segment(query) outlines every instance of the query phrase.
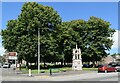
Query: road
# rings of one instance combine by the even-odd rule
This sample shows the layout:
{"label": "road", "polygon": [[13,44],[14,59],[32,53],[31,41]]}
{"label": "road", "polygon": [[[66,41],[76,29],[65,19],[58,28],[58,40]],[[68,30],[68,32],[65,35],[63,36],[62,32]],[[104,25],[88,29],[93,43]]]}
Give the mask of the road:
{"label": "road", "polygon": [[2,80],[2,69],[0,67],[0,83]]}
{"label": "road", "polygon": [[17,71],[16,71],[11,68],[4,68],[0,69],[2,70],[2,81],[116,81],[120,80],[118,77],[119,75],[120,77],[120,74],[118,72],[102,73],[97,73],[97,71],[90,71],[84,72],[84,71],[79,73],[71,74],[67,72],[66,71],[66,75],[65,73],[60,73],[62,74],[58,73],[54,74],[53,76],[49,76],[49,74],[37,75],[32,75],[32,77],[29,77],[28,74],[17,74]]}

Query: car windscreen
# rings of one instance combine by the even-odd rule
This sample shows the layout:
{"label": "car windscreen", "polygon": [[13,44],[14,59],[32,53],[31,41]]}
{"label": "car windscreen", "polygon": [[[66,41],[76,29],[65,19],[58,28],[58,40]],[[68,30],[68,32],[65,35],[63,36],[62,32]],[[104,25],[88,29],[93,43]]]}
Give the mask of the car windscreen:
{"label": "car windscreen", "polygon": [[115,65],[118,66],[120,66],[120,64]]}
{"label": "car windscreen", "polygon": [[103,67],[103,65],[98,65],[98,67]]}

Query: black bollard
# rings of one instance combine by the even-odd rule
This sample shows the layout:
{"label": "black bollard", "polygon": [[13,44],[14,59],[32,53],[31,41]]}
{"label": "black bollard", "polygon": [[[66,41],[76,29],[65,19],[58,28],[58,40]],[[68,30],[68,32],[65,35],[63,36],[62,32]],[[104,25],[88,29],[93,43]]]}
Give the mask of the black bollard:
{"label": "black bollard", "polygon": [[52,71],[50,67],[50,77],[52,75]]}
{"label": "black bollard", "polygon": [[15,68],[12,69],[15,70]]}

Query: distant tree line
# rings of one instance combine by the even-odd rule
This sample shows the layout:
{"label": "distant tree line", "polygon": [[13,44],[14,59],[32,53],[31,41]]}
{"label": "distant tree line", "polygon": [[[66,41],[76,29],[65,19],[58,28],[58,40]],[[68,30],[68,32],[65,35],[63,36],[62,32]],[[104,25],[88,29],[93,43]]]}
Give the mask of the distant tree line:
{"label": "distant tree line", "polygon": [[12,52],[14,51],[18,53],[18,57],[19,61],[24,60],[28,63],[33,63],[33,62],[37,64],[38,46],[38,29],[40,32],[40,51],[41,61],[45,63],[48,62],[60,62],[65,65],[65,63],[71,63],[72,61],[72,49],[75,48],[76,43],[80,49],[81,47],[82,57],[82,61],[84,62],[88,62],[92,61],[94,64],[96,60],[97,61],[101,60],[101,58],[107,56],[106,50],[110,50],[112,45],[113,45],[113,40],[109,38],[112,37],[115,31],[115,30],[110,28],[110,23],[100,18],[99,18],[92,16],[87,21],[79,19],[80,20],[74,20],[67,22],[62,22],[62,19],[58,13],[53,8],[48,6],[44,6],[35,2],[28,2],[23,5],[20,13],[17,19],[11,20],[8,21],[6,29],[2,30],[2,35],[3,43],[2,41],[4,48],[8,50],[6,51]]}

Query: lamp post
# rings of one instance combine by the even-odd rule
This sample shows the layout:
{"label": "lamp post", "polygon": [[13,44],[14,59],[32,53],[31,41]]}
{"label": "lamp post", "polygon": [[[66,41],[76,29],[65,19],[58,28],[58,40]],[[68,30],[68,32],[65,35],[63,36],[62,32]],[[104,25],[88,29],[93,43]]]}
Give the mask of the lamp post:
{"label": "lamp post", "polygon": [[40,72],[40,63],[39,65],[40,61],[40,32],[38,27],[38,75]]}
{"label": "lamp post", "polygon": [[65,51],[64,53],[65,48],[65,44],[63,42],[63,65],[65,65]]}

